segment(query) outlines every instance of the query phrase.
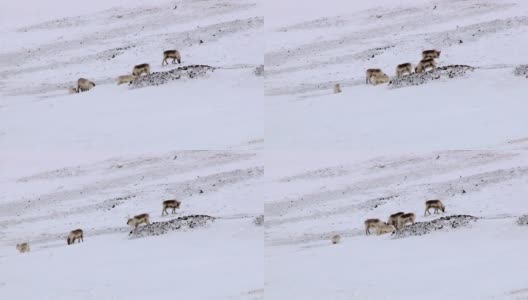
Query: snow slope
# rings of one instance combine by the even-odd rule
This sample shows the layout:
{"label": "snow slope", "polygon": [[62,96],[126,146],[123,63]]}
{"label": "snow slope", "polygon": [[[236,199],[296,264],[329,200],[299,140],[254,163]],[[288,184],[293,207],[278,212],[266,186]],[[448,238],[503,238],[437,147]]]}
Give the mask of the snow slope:
{"label": "snow slope", "polygon": [[[265,250],[266,268],[265,299],[528,299],[528,282],[524,273],[528,266],[524,257],[528,227],[517,225],[517,218],[527,214],[528,153],[526,108],[527,78],[513,75],[515,67],[527,63],[524,51],[528,34],[525,1],[419,0],[355,2],[332,0],[324,3],[309,1],[302,5],[291,3],[266,20],[265,89],[266,97],[266,144],[265,167],[269,190],[265,202]],[[400,88],[365,85],[365,69],[379,67],[393,77],[396,65],[404,62],[418,63],[422,49],[441,49],[440,66],[463,64],[477,68],[463,77],[437,80],[423,85]],[[418,222],[427,222],[443,216],[467,214],[480,218],[466,227],[436,231],[429,234],[398,239],[390,235],[365,236],[363,221],[371,217],[387,221],[389,215],[400,211],[416,213]],[[424,217],[424,202],[429,199],[441,199],[448,206],[445,214]],[[333,246],[329,239],[336,234],[342,235],[342,243]],[[337,82],[344,92],[333,95],[333,86]],[[297,12],[295,17],[285,17],[292,9]],[[271,0],[268,11],[280,3]]]}
{"label": "snow slope", "polygon": [[[266,70],[265,89],[266,97],[266,144],[269,149],[285,150],[294,149],[348,149],[351,155],[362,158],[393,153],[403,154],[408,151],[433,151],[447,149],[471,149],[524,137],[528,122],[521,112],[525,110],[526,79],[513,74],[514,67],[526,63],[524,48],[528,33],[527,4],[522,1],[419,1],[407,0],[348,4],[344,1],[330,1],[319,11],[310,3],[298,9],[307,14],[306,19],[287,23],[277,17],[266,22],[267,47],[265,56]],[[463,78],[437,81],[420,86],[392,89],[386,85],[374,87],[365,85],[365,69],[379,67],[392,77],[397,64],[408,62],[415,64],[420,60],[422,49],[442,49],[438,65],[465,64],[478,68]],[[331,94],[335,83],[341,83],[343,94]]]}
{"label": "snow slope", "polygon": [[[0,206],[0,264],[2,268],[0,275],[0,293],[7,298],[30,299],[69,299],[73,296],[80,299],[139,299],[147,297],[163,297],[174,293],[197,299],[255,299],[261,297],[263,277],[263,229],[253,224],[253,219],[262,213],[262,201],[256,197],[262,190],[260,182],[264,173],[260,155],[249,151],[175,151],[159,156],[145,156],[128,159],[119,158],[38,173],[10,182],[3,182]],[[218,218],[207,226],[172,232],[163,235],[132,240],[128,238],[129,230],[126,217],[148,212],[154,222],[181,216],[203,214]],[[182,204],[176,215],[161,217],[161,201],[173,198],[181,199]],[[77,228],[84,229],[84,243],[67,246],[66,241],[67,232]],[[28,255],[19,255],[13,245],[29,240],[32,250]]]}
{"label": "snow slope", "polygon": [[[173,9],[175,2],[127,7],[127,1],[99,3],[100,11],[60,18],[3,31],[0,38],[10,43],[3,43],[0,55],[0,120],[0,164],[29,160],[28,167],[59,156],[63,158],[65,166],[75,164],[77,157],[104,159],[116,153],[133,156],[176,149],[250,149],[263,138],[263,111],[262,78],[254,75],[254,68],[263,63],[262,40],[258,37],[264,22],[256,3],[248,1],[177,1],[177,9]],[[131,90],[125,85],[117,86],[114,80],[120,75],[129,74],[135,64],[149,63],[153,72],[168,71],[177,65],[161,66],[162,50],[178,48],[182,55],[182,66],[196,64],[210,65],[218,69],[204,77],[171,82],[162,86]],[[96,87],[88,93],[68,95],[67,91],[81,76],[96,82]],[[43,169],[57,167],[55,162]]]}
{"label": "snow slope", "polygon": [[[313,163],[305,156],[302,168],[292,160],[275,155],[273,160],[266,159],[266,175],[274,178],[265,206],[266,224],[265,238],[266,272],[265,297],[271,299],[297,298],[312,299],[527,299],[528,281],[524,273],[528,266],[522,249],[526,248],[527,227],[517,225],[516,221],[520,216],[528,214],[526,199],[528,179],[528,142],[524,139],[488,149],[477,150],[441,151],[417,155],[391,156],[358,162],[346,152],[325,151],[323,156],[333,156],[332,162],[325,164],[311,156]],[[369,218],[379,218],[385,221],[389,215],[400,211],[416,213],[418,222],[429,221],[442,216],[466,214],[481,218],[467,228],[434,232],[426,235],[395,239],[389,235],[379,236],[365,236],[363,221]],[[428,199],[442,199],[447,208],[444,214],[424,217],[424,202]],[[330,237],[335,234],[342,235],[342,242],[337,245],[330,244]]]}
{"label": "snow slope", "polygon": [[[92,1],[86,6],[74,1],[24,1],[0,3],[0,137],[0,299],[125,299],[165,298],[172,295],[189,299],[263,299],[263,228],[252,221],[263,213],[262,190],[263,165],[261,153],[263,142],[263,77],[254,75],[254,69],[263,63],[263,41],[258,37],[263,27],[263,17],[256,3],[242,0],[208,1]],[[216,68],[205,76],[176,80],[163,85],[135,89],[114,83],[117,76],[130,73],[135,64],[149,63],[153,72],[169,71],[178,65],[161,66],[162,51],[177,48],[182,54],[182,66],[201,64]],[[205,226],[178,230],[157,236],[130,240],[126,217],[148,212],[153,222],[191,215],[209,215],[217,219]],[[67,91],[81,76],[94,81],[97,86],[88,92],[71,95]],[[173,198],[181,199],[182,206],[175,215],[161,216],[161,201]],[[77,228],[85,230],[84,243],[68,246],[65,239],[69,231]],[[22,255],[16,251],[15,244],[29,241],[32,252]]]}

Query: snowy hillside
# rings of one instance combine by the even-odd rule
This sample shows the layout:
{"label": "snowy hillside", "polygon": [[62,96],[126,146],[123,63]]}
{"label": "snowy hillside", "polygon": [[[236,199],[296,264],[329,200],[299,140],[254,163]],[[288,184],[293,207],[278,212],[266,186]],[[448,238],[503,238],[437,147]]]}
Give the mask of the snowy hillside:
{"label": "snowy hillside", "polygon": [[[235,0],[217,1],[94,1],[81,5],[76,0],[22,1],[0,3],[0,157],[0,299],[160,299],[172,295],[189,299],[263,299],[263,228],[254,223],[255,218],[263,214],[261,182],[264,173],[261,151],[263,144],[263,77],[255,75],[255,68],[263,64],[263,41],[259,37],[264,20],[256,2]],[[191,76],[148,87],[117,85],[115,78],[132,72],[133,65],[149,63],[154,77],[179,67],[206,65],[215,69],[202,76]],[[204,223],[184,221],[183,226],[160,235],[137,238],[128,234],[127,217],[149,213],[152,229],[186,220],[187,216],[206,215],[215,219]],[[182,65],[161,66],[163,50],[178,49],[182,56]],[[97,84],[89,91],[77,94],[67,94],[81,76]],[[162,201],[176,198],[183,202],[175,214],[161,217]],[[68,246],[66,240],[67,233],[78,228],[84,229],[84,242]],[[14,245],[29,241],[31,252],[23,255],[17,252]]]}
{"label": "snowy hillside", "polygon": [[[528,43],[528,2],[520,0],[385,0],[369,1],[151,0],[110,0],[81,3],[69,0],[0,1],[0,277],[0,299],[277,299],[359,299],[364,300],[435,299],[528,299],[528,263],[524,250],[528,245],[528,101]],[[384,222],[395,212],[415,213],[416,222],[392,233],[366,236],[364,220],[377,218]],[[396,66],[405,62],[417,66],[425,49],[442,50],[435,70],[396,79]],[[365,70],[378,67],[390,76],[390,83],[367,86]],[[132,74],[135,65],[149,64],[151,73],[118,86],[117,77]],[[425,200],[442,199],[446,211],[425,216]],[[130,217],[148,213],[151,221],[135,230],[126,224]],[[162,64],[164,50],[179,50],[182,63]],[[182,201],[176,212],[162,215],[162,201],[172,199]],[[81,77],[96,84],[88,92],[70,93]],[[84,231],[84,242],[67,245],[67,235],[78,227]],[[30,253],[20,253],[16,246],[28,241]],[[337,83],[343,92],[333,93]],[[339,243],[330,243],[337,234]]]}
{"label": "snowy hillside", "polygon": [[[491,150],[440,151],[419,155],[392,156],[358,163],[345,152],[325,152],[318,161],[314,154],[308,157],[318,162],[311,165],[305,156],[302,172],[294,157],[266,161],[266,175],[274,177],[273,191],[265,204],[266,226],[266,298],[283,300],[282,294],[292,298],[315,299],[526,299],[528,295],[528,281],[523,274],[528,267],[524,252],[528,227],[516,224],[520,217],[528,214],[526,195],[528,191],[528,144],[526,140],[511,142]],[[378,218],[386,222],[389,215],[400,211],[416,213],[417,222],[428,222],[440,217],[456,215],[470,215],[480,218],[466,228],[444,229],[427,234],[399,239],[389,235],[379,236],[365,236],[363,221],[369,218]],[[428,199],[442,199],[447,208],[444,214],[424,217],[424,202]],[[342,242],[337,245],[330,244],[330,236],[341,234]]]}
{"label": "snowy hillside", "polygon": [[[75,164],[78,156],[97,159],[119,154],[138,155],[177,149],[250,149],[263,142],[263,110],[262,77],[254,76],[254,69],[263,63],[263,41],[258,37],[264,21],[256,4],[248,1],[168,1],[152,6],[127,7],[127,1],[112,0],[98,3],[99,11],[79,15],[80,11],[65,11],[73,14],[35,24],[2,30],[0,37],[10,43],[3,43],[0,55],[0,117],[2,124],[0,131],[1,164],[30,159],[29,165],[41,164],[42,159],[50,155],[61,156],[65,165]],[[115,78],[131,73],[134,65],[149,62],[152,72],[168,71],[179,65],[161,66],[163,50],[178,49],[182,56],[182,66],[200,64],[218,68],[203,78],[177,80],[161,86],[132,89],[126,85],[116,85]],[[69,96],[68,88],[74,86],[80,76],[96,82],[96,87],[88,92]],[[61,9],[61,1],[55,0],[56,9]],[[57,167],[55,162],[48,167]]]}
{"label": "snowy hillside", "polygon": [[[514,67],[527,63],[524,49],[528,31],[528,5],[523,1],[455,1],[379,1],[352,5],[347,1],[332,0],[320,8],[312,1],[298,8],[300,17],[287,24],[287,18],[266,18],[266,79],[265,84],[267,121],[266,144],[270,149],[349,149],[351,155],[362,158],[393,153],[476,148],[525,136],[528,121],[524,115],[527,84],[526,77],[514,75]],[[365,69],[380,68],[394,78],[396,65],[407,62],[416,65],[421,58],[421,50],[435,48],[442,50],[438,66],[461,64],[477,67],[464,77],[437,81],[418,86],[394,89],[386,85],[374,87],[365,85]],[[334,83],[340,83],[343,93],[331,94]]]}
{"label": "snowy hillside", "polygon": [[[528,265],[523,257],[528,227],[519,225],[528,213],[527,190],[528,176],[527,110],[528,78],[515,75],[515,68],[528,63],[524,50],[528,36],[528,3],[521,1],[417,0],[356,2],[332,0],[321,5],[315,1],[283,7],[285,12],[295,10],[297,16],[287,17],[279,12],[266,20],[266,146],[265,171],[271,187],[266,199],[265,256],[266,260],[265,297],[274,299],[528,299],[528,281],[524,275]],[[421,50],[436,49],[442,50],[437,66],[468,65],[476,68],[460,77],[447,76],[415,86],[397,87],[393,85],[370,86],[365,84],[365,69],[381,67],[394,81],[396,65],[408,62],[416,65],[421,58]],[[364,221],[372,217],[387,221],[389,215],[400,211],[415,213],[419,223],[395,235],[365,236]],[[440,199],[446,204],[446,213],[424,217],[425,200]],[[459,215],[473,215],[478,220],[463,224]],[[342,242],[333,246],[329,238],[338,233]],[[333,85],[341,84],[342,93],[333,94]]]}

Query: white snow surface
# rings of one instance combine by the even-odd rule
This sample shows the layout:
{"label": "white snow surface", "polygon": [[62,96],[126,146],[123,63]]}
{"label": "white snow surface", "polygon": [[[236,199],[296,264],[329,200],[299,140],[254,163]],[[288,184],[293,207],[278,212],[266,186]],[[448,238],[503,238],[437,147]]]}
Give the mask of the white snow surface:
{"label": "white snow surface", "polygon": [[[474,0],[280,1],[212,0],[94,1],[81,5],[76,1],[54,0],[0,1],[0,299],[292,299],[506,299],[528,299],[527,226],[518,224],[518,218],[528,215],[528,125],[527,110],[528,78],[514,75],[514,68],[527,64],[528,2],[520,0]],[[476,68],[462,77],[438,79],[422,85],[399,88],[365,85],[365,69],[379,67],[393,78],[396,64],[419,61],[422,49],[441,49],[438,66],[463,64]],[[479,218],[465,227],[443,229],[419,236],[365,235],[363,221],[368,218],[387,219],[390,214],[400,211],[416,213],[418,223],[455,215],[469,215]],[[168,71],[179,66],[208,65],[216,69],[203,77],[180,79],[162,85],[133,89],[126,85],[116,85],[115,77],[131,73],[133,65],[149,63],[153,72]],[[217,218],[205,226],[175,230],[162,235],[130,239],[126,218],[148,212],[153,223],[190,215],[207,215]],[[162,50],[177,49],[182,53],[182,65],[161,66]],[[442,199],[447,212],[424,217],[424,200]],[[70,95],[67,91],[82,76],[97,83],[91,91]],[[176,214],[161,217],[161,201],[176,198],[183,202]],[[84,243],[66,245],[69,230],[84,229]],[[29,241],[32,252],[19,254],[14,245]],[[264,76],[255,76],[254,69],[264,64]],[[329,239],[338,233],[342,241],[334,246]],[[335,83],[340,83],[343,93],[332,94]],[[254,220],[264,215],[264,227]]]}
{"label": "white snow surface", "polygon": [[[44,1],[23,1],[0,2],[0,221],[0,299],[158,299],[170,297],[189,299],[263,299],[263,226],[254,225],[254,219],[263,214],[262,187],[263,167],[261,151],[263,143],[263,77],[254,75],[254,68],[263,64],[263,40],[259,38],[264,19],[256,3],[242,0],[208,1],[128,1],[119,0],[79,2],[58,0]],[[126,85],[116,85],[115,78],[120,75],[131,74],[133,65],[149,62],[152,72],[167,71],[178,66],[209,65],[216,69],[204,77],[176,80],[163,85],[134,89]],[[208,215],[217,218],[205,226],[172,231],[160,236],[130,239],[126,217],[148,212],[152,223],[190,215]],[[182,65],[161,66],[162,52],[169,49],[178,49],[182,56]],[[97,84],[88,92],[70,95],[68,91],[81,76]],[[161,217],[162,201],[177,198],[183,203],[174,215]],[[84,243],[66,245],[66,235],[76,228],[84,229]],[[29,242],[32,251],[23,255],[16,251],[15,244]]]}
{"label": "white snow surface", "polygon": [[[524,50],[528,36],[527,1],[466,0],[346,1],[331,0],[323,2],[268,2],[267,8],[277,12],[266,18],[265,90],[266,98],[266,176],[271,186],[266,197],[265,259],[266,263],[265,299],[528,299],[528,280],[524,274],[528,267],[523,249],[527,247],[528,227],[517,225],[518,218],[528,213],[528,159],[527,78],[513,75],[515,67],[528,63]],[[442,51],[437,65],[468,65],[477,68],[463,77],[435,80],[423,85],[397,88],[387,85],[371,86],[365,85],[365,69],[378,67],[394,78],[396,65],[407,62],[418,63],[422,50],[435,48]],[[392,235],[366,236],[363,223],[368,218],[388,219],[389,215],[400,211],[416,213],[418,222],[427,222],[443,216],[470,214],[480,219],[466,227],[440,230],[424,235],[395,239]],[[446,213],[424,217],[424,202],[429,199],[441,199],[447,207]],[[341,84],[342,94],[332,94],[335,83]],[[330,238],[341,234],[341,243],[332,245]],[[275,5],[289,8],[283,10],[273,9]]]}
{"label": "white snow surface", "polygon": [[[392,153],[404,154],[410,151],[432,151],[448,149],[474,149],[525,136],[528,120],[523,113],[526,109],[526,78],[513,75],[515,66],[526,64],[525,41],[528,34],[527,3],[523,1],[409,1],[367,1],[350,3],[346,1],[328,1],[319,10],[312,1],[297,8],[308,17],[287,23],[288,18],[266,18],[266,79],[265,84],[266,102],[266,149],[288,150],[319,149],[346,149],[359,160]],[[478,68],[462,78],[434,81],[424,85],[395,89],[386,85],[372,86],[365,85],[365,69],[380,68],[394,78],[396,65],[407,62],[416,65],[421,58],[421,50],[437,48],[442,51],[438,66],[464,64]],[[341,85],[343,93],[333,95],[333,86],[336,82]]]}

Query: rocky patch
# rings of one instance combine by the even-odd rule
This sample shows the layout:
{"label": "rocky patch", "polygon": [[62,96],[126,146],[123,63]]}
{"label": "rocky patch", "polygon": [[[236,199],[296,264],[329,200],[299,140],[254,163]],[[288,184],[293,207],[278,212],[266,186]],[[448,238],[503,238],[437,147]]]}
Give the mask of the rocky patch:
{"label": "rocky patch", "polygon": [[454,215],[443,217],[430,221],[422,222],[418,222],[412,225],[407,226],[403,228],[392,233],[393,238],[403,238],[411,236],[418,236],[431,233],[431,232],[440,230],[445,231],[462,227],[470,226],[468,225],[472,222],[475,222],[478,218],[468,215]]}
{"label": "rocky patch", "polygon": [[140,77],[135,80],[131,83],[131,88],[139,88],[149,86],[157,86],[163,84],[165,84],[170,81],[184,79],[190,79],[202,77],[205,77],[208,72],[216,70],[215,68],[207,65],[190,65],[176,68],[169,71],[154,72],[149,75]]}
{"label": "rocky patch", "polygon": [[132,239],[145,237],[150,236],[155,236],[164,234],[170,231],[189,229],[206,226],[208,222],[216,220],[215,218],[207,215],[190,215],[176,218],[169,221],[153,222],[145,226],[140,225],[134,232],[134,230],[130,231],[129,235]]}
{"label": "rocky patch", "polygon": [[403,87],[421,85],[427,83],[434,80],[442,80],[451,79],[459,77],[465,76],[468,71],[472,71],[475,69],[473,67],[465,65],[449,65],[447,66],[439,67],[433,70],[421,73],[416,73],[398,78],[392,79],[388,85],[392,88],[401,88]]}
{"label": "rocky patch", "polygon": [[264,65],[260,65],[255,68],[254,73],[257,76],[263,76],[264,74]]}
{"label": "rocky patch", "polygon": [[528,215],[524,215],[520,217],[517,220],[517,224],[522,226],[523,225],[528,225]]}
{"label": "rocky patch", "polygon": [[528,65],[520,65],[514,69],[514,75],[518,76],[522,76],[528,78]]}
{"label": "rocky patch", "polygon": [[260,226],[264,224],[264,215],[260,215],[256,217],[253,222],[254,222],[255,225]]}

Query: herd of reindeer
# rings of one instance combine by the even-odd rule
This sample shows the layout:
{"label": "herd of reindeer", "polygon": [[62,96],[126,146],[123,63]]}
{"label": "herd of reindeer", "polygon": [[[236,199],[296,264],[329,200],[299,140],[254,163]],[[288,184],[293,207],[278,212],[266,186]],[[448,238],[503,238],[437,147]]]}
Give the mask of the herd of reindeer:
{"label": "herd of reindeer", "polygon": [[[399,212],[389,216],[388,222],[384,222],[379,219],[368,219],[364,222],[365,230],[365,235],[370,235],[370,228],[376,228],[376,234],[379,235],[387,233],[391,233],[397,230],[402,229],[409,223],[414,224],[416,217],[414,213],[409,213]],[[427,200],[425,203],[425,209],[424,216],[431,214],[430,209],[434,209],[434,213],[437,214],[445,212],[445,206],[440,200],[436,199],[437,200]],[[339,243],[341,238],[340,235],[334,235],[331,239],[331,243],[335,244]]]}
{"label": "herd of reindeer", "polygon": [[[147,225],[150,224],[150,216],[146,213],[142,213],[144,214],[137,215],[131,218],[128,218],[127,225],[134,227],[134,231],[136,231],[139,225],[143,224]],[[176,209],[180,209],[181,202],[175,199],[163,201],[162,205],[163,207],[162,212],[162,216],[169,214],[167,210],[172,208],[172,214],[176,214]],[[76,242],[84,242],[84,233],[82,229],[76,229],[71,231],[67,237],[67,244],[70,245]],[[30,251],[30,246],[28,242],[24,242],[26,243],[17,244],[16,249],[21,253],[25,253]]]}
{"label": "herd of reindeer", "polygon": [[[436,64],[435,59],[440,58],[441,51],[433,49],[422,51],[422,60],[415,66],[414,71],[416,73],[421,73],[427,70],[427,68],[436,69]],[[126,83],[132,83],[137,78],[143,74],[150,75],[150,65],[146,63],[134,66],[131,74],[119,76],[116,81],[118,85]],[[380,69],[366,69],[366,84],[376,85],[386,83],[390,81],[389,76]],[[79,78],[77,82],[77,87],[70,88],[70,93],[78,93],[90,90],[91,88],[95,87],[95,83],[85,78]],[[171,58],[174,65],[177,61],[181,65],[181,56],[178,50],[166,50],[163,53],[162,67],[165,64],[169,64],[167,60]],[[410,75],[413,74],[413,65],[409,63],[398,64],[396,68],[396,77],[400,78],[406,73]],[[340,84],[335,84],[334,89],[334,93],[341,93],[341,88]]]}
{"label": "herd of reindeer", "polygon": [[[118,85],[126,83],[131,83],[137,78],[143,74],[150,75],[150,65],[146,63],[134,66],[131,74],[119,76],[116,80]],[[87,91],[96,86],[95,83],[85,78],[79,78],[77,81],[77,87],[73,87],[69,89],[69,93],[78,93],[82,92]],[[172,64],[176,63],[181,64],[181,56],[178,50],[165,50],[163,54],[162,66],[166,64],[168,65],[168,59],[172,59]]]}
{"label": "herd of reindeer", "polygon": [[[422,51],[422,60],[418,63],[414,69],[414,73],[420,73],[425,72],[427,68],[436,69],[436,64],[435,59],[440,58],[441,51],[433,49],[431,50],[426,50]],[[389,76],[380,69],[366,69],[366,84],[370,84],[375,85],[386,83],[390,81]],[[397,65],[396,70],[396,77],[400,78],[406,73],[410,75],[413,74],[413,65],[410,63],[405,63]],[[341,89],[340,84],[335,84],[334,89],[334,93],[340,93]]]}

